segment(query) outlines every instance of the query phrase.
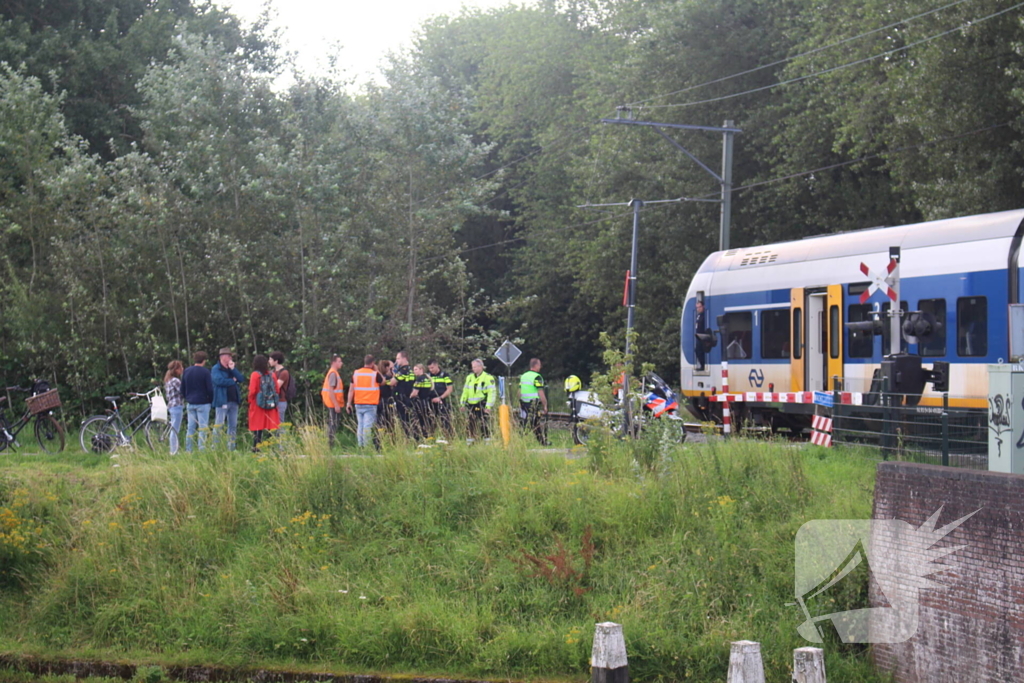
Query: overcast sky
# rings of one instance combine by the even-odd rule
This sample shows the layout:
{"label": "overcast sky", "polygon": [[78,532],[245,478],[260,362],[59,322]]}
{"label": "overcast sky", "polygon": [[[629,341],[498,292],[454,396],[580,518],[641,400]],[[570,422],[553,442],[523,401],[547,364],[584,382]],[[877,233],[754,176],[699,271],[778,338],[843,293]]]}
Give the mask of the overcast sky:
{"label": "overcast sky", "polygon": [[[457,15],[463,6],[489,8],[511,4],[509,0],[270,0],[276,18],[271,26],[283,29],[283,48],[296,52],[299,69],[305,72],[326,71],[327,57],[336,50],[331,46],[340,45],[339,62],[345,74],[362,84],[378,72],[378,66],[387,53],[410,45],[414,32],[425,19],[441,14]],[[215,0],[215,4],[225,7],[249,24],[259,16],[267,0]],[[522,0],[517,0],[514,4],[523,4]]]}

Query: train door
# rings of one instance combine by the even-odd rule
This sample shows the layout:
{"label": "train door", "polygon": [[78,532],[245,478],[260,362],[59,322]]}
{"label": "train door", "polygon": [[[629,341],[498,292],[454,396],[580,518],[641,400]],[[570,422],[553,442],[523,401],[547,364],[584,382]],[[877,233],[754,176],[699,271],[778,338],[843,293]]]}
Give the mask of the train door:
{"label": "train door", "polygon": [[823,290],[816,290],[807,292],[805,306],[806,331],[805,358],[805,382],[804,387],[806,391],[822,390],[825,386],[827,374],[827,325],[826,321],[827,293]]}
{"label": "train door", "polygon": [[827,287],[826,307],[826,341],[825,382],[821,389],[829,391],[841,388],[834,384],[833,379],[841,381],[844,376],[843,361],[843,297],[843,290],[842,285],[831,285]]}
{"label": "train door", "polygon": [[805,293],[803,288],[793,288],[791,292],[791,309],[792,313],[790,347],[791,351],[790,366],[791,373],[789,391],[798,392],[804,390],[805,372],[805,330],[804,319]]}
{"label": "train door", "polygon": [[842,377],[842,285],[834,285],[826,287],[811,289],[792,289],[791,294],[791,307],[793,311],[791,347],[791,385],[793,391],[823,391],[833,389],[830,377]]}

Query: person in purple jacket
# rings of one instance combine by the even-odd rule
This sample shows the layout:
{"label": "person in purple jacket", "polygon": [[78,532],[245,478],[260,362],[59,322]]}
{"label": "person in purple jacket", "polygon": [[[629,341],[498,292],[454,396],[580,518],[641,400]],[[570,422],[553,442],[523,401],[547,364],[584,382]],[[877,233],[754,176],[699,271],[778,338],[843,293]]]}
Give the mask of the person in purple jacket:
{"label": "person in purple jacket", "polygon": [[200,450],[204,449],[208,430],[210,410],[213,400],[213,386],[211,372],[205,365],[208,354],[200,349],[193,354],[193,365],[184,370],[181,380],[181,389],[184,399],[187,403],[187,417],[186,452],[192,452],[193,438],[198,430],[198,446]]}

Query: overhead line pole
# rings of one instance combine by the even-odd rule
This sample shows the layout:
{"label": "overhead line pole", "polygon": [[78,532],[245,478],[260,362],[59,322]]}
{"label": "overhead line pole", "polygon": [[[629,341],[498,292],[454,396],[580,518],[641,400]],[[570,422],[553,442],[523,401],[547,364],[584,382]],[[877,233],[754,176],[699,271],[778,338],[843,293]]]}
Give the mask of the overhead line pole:
{"label": "overhead line pole", "polygon": [[[633,210],[633,224],[630,267],[627,283],[626,302],[628,308],[625,353],[627,361],[631,354],[631,340],[635,316],[636,287],[638,276],[638,240],[640,212],[644,204],[671,203],[686,201],[717,201],[721,204],[719,249],[723,251],[729,249],[729,235],[731,220],[731,210],[733,143],[734,135],[743,131],[734,127],[732,120],[726,120],[722,127],[640,121],[629,118],[621,118],[622,111],[627,111],[631,117],[632,111],[627,107],[618,107],[616,119],[601,119],[601,123],[633,125],[652,127],[667,141],[681,151],[706,172],[718,181],[721,187],[721,200],[704,200],[681,197],[675,199],[648,201],[633,199],[626,203],[602,204],[586,204],[577,208],[589,208],[607,206],[630,206]],[[721,133],[723,138],[722,175],[717,174],[696,156],[664,132],[665,128]],[[632,420],[629,398],[629,375],[623,372],[624,432],[629,435]]]}
{"label": "overhead line pole", "polygon": [[[708,201],[704,200],[681,197],[676,199],[645,201],[637,199],[633,199],[625,203],[593,204],[582,205],[576,208],[591,208],[621,206],[630,206],[633,210],[633,219],[630,268],[627,281],[627,290],[625,294],[625,299],[627,307],[627,327],[625,349],[625,355],[627,359],[631,356],[632,333],[635,317],[636,287],[638,276],[638,252],[640,212],[644,204],[676,203],[687,201]],[[625,434],[630,434],[630,427],[632,422],[631,405],[628,399],[629,395],[629,373],[623,372],[623,426]]]}
{"label": "overhead line pole", "polygon": [[[743,129],[735,128],[733,120],[726,120],[721,127],[642,121],[620,117],[622,111],[632,112],[627,108],[620,107],[617,111],[617,117],[613,119],[601,119],[601,123],[618,124],[652,127],[667,141],[686,155],[720,184],[721,193],[720,233],[719,250],[724,251],[730,248],[732,174],[734,143],[734,134],[741,133]],[[667,134],[663,129],[675,129],[719,133],[723,134],[722,174],[719,175],[692,153]]]}

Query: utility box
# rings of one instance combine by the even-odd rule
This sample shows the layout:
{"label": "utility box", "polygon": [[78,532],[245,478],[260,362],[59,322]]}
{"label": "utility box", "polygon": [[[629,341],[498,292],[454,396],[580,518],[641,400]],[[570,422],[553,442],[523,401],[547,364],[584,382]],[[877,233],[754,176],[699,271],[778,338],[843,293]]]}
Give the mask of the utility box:
{"label": "utility box", "polygon": [[1024,367],[1019,364],[989,365],[988,430],[988,471],[1024,474]]}

